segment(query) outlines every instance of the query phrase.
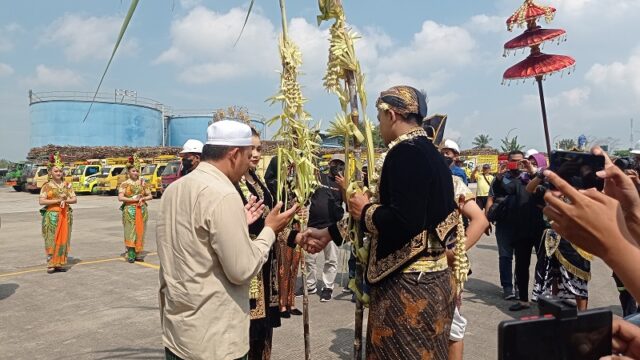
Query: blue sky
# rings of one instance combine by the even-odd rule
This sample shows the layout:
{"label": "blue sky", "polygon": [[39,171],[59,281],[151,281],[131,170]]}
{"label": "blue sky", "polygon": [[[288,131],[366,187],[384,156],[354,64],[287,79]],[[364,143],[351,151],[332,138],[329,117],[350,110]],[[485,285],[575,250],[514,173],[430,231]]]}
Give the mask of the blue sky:
{"label": "blue sky", "polygon": [[[481,133],[492,135],[494,146],[510,129],[527,146],[542,150],[544,143],[537,92],[533,82],[508,86],[501,85],[501,76],[505,69],[525,58],[522,53],[503,58],[502,44],[522,31],[507,32],[504,21],[522,2],[508,0],[412,1],[344,0],[348,21],[363,37],[357,44],[357,51],[368,80],[367,89],[371,102],[383,88],[404,83],[426,90],[429,97],[429,112],[449,114],[448,136],[459,140],[463,148],[471,147],[472,138]],[[277,91],[278,69],[277,36],[280,24],[278,1],[259,0],[240,44],[233,48],[248,3],[222,0],[141,0],[121,48],[102,87],[106,93],[116,88],[136,90],[139,96],[155,99],[176,109],[212,109],[234,105],[244,106],[269,118],[279,111],[263,101]],[[23,159],[29,148],[29,126],[28,91],[94,91],[130,0],[38,1],[11,2],[0,15],[0,153],[0,158]],[[629,146],[629,119],[635,118],[640,131],[640,26],[636,18],[640,10],[640,0],[558,0],[549,3],[559,9],[555,21],[542,26],[565,28],[568,34],[567,42],[546,45],[543,52],[571,55],[577,59],[577,70],[569,76],[552,76],[545,82],[551,137],[564,138],[585,134],[595,142],[608,143],[622,149]],[[326,127],[339,109],[337,99],[323,90],[322,81],[327,54],[327,24],[316,27],[317,4],[313,1],[288,1],[289,30],[301,48],[304,58],[302,83],[308,102],[307,110]],[[375,119],[371,105],[368,114]]]}

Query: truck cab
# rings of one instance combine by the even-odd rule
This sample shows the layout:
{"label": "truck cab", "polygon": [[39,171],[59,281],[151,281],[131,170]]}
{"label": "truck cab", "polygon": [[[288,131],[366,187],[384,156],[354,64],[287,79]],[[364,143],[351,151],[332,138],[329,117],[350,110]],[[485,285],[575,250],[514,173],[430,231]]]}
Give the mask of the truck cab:
{"label": "truck cab", "polygon": [[108,165],[102,168],[101,174],[98,176],[97,185],[97,189],[98,193],[106,193],[114,195],[117,195],[118,189],[120,185],[126,180],[126,165],[116,164],[118,165]]}
{"label": "truck cab", "polygon": [[41,166],[33,167],[26,180],[26,189],[31,193],[39,193],[44,184],[48,181],[48,169],[46,166],[40,165]]}
{"label": "truck cab", "polygon": [[98,177],[101,173],[102,167],[99,163],[89,163],[77,166],[73,171],[72,182],[72,186],[74,190],[77,194],[97,194],[98,190],[97,185]]}
{"label": "truck cab", "polygon": [[19,181],[26,164],[25,162],[19,162],[17,163],[13,163],[9,165],[8,171],[5,177],[5,185],[13,187],[15,191],[21,191],[23,190],[21,185],[19,185]]}
{"label": "truck cab", "polygon": [[161,175],[161,183],[162,185],[160,191],[160,195],[171,183],[180,178],[182,168],[182,164],[181,160],[173,160],[168,162],[163,171]]}
{"label": "truck cab", "polygon": [[162,174],[167,165],[167,162],[160,162],[156,163],[151,163],[144,166],[142,170],[141,175],[145,181],[148,185],[154,197],[158,197],[161,195],[162,183]]}

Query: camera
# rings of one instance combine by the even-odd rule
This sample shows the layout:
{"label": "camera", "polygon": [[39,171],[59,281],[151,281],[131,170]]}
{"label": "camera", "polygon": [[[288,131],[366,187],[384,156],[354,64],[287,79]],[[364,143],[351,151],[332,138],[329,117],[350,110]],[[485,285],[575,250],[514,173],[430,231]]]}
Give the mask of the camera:
{"label": "camera", "polygon": [[612,312],[608,309],[594,309],[578,312],[574,304],[549,296],[538,298],[539,315],[501,322],[498,329],[498,360],[535,360],[539,359],[552,360],[582,360],[599,359],[612,353]]}
{"label": "camera", "polygon": [[637,167],[636,163],[633,158],[629,157],[620,157],[614,161],[614,164],[622,170],[633,170],[637,169]]}

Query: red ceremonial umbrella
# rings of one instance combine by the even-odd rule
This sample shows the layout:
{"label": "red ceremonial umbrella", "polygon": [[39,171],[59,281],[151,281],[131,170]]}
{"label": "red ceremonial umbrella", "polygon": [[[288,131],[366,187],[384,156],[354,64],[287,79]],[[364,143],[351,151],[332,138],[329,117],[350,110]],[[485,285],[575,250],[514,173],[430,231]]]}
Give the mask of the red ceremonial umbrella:
{"label": "red ceremonial umbrella", "polygon": [[544,54],[540,50],[541,43],[555,39],[562,39],[566,32],[561,29],[543,29],[536,24],[537,20],[544,16],[547,23],[551,21],[555,13],[555,8],[537,5],[531,0],[525,0],[524,4],[507,20],[507,27],[510,32],[514,26],[522,26],[527,25],[527,29],[522,34],[504,44],[505,54],[510,51],[528,47],[531,49],[530,55],[524,60],[506,70],[503,76],[504,81],[533,78],[537,81],[541,105],[547,150],[549,154],[551,149],[546,109],[542,84],[542,80],[548,75],[575,66],[575,61],[572,57],[561,55]]}
{"label": "red ceremonial umbrella", "polygon": [[516,37],[504,44],[505,56],[509,51],[513,51],[542,44],[547,41],[558,39],[558,42],[564,40],[565,30],[559,29],[543,29],[538,26],[535,28],[530,30],[530,29],[525,30],[524,33]]}

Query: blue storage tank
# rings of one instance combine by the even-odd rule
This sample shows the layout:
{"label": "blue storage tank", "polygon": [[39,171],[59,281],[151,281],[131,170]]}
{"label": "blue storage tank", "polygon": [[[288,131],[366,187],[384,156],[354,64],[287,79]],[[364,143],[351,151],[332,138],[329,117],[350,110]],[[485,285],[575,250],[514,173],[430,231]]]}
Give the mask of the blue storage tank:
{"label": "blue storage tank", "polygon": [[158,107],[114,102],[95,102],[90,114],[84,123],[83,120],[90,105],[89,101],[75,100],[51,100],[41,101],[35,99],[30,102],[31,136],[31,146],[36,147],[50,144],[59,145],[86,146],[131,146],[135,147],[152,146],[159,146],[163,144],[163,126],[164,122],[162,112]]}
{"label": "blue storage tank", "polygon": [[199,140],[205,143],[207,138],[207,128],[212,120],[212,115],[194,115],[190,116],[184,115],[186,116],[176,116],[168,118],[168,138],[167,145],[169,146],[182,147],[185,142],[189,139],[194,139]]}

